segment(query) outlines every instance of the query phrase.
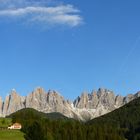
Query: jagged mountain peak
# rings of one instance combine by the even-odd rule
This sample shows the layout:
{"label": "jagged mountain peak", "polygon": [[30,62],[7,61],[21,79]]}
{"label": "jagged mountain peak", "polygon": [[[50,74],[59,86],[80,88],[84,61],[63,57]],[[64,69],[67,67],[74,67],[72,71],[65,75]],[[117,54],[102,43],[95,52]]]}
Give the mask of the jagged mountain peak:
{"label": "jagged mountain peak", "polygon": [[21,95],[18,94],[20,93],[16,93],[18,92],[14,89],[15,90],[11,90],[10,95],[9,93],[10,98],[15,98]]}
{"label": "jagged mountain peak", "polygon": [[37,94],[35,95],[40,94],[45,94],[47,96],[61,96],[60,93],[55,90],[48,89],[50,90],[46,91],[45,90],[45,89],[41,87],[38,87],[34,89],[31,94]]}
{"label": "jagged mountain peak", "polygon": [[32,93],[36,93],[40,94],[45,93],[45,90],[41,87],[37,87],[37,89],[36,87]]}
{"label": "jagged mountain peak", "polygon": [[48,90],[47,94],[49,95],[60,96],[62,97],[58,91],[54,90]]}
{"label": "jagged mountain peak", "polygon": [[110,90],[104,88],[100,88],[96,91],[94,90],[90,93],[86,92],[82,92],[81,96],[79,96],[72,102],[68,100],[65,100],[60,94],[60,93],[54,90],[49,90],[46,92],[43,88],[39,87],[35,89],[29,94],[25,97],[20,96],[16,91],[15,89],[10,92],[10,95],[6,96],[4,103],[0,97],[0,116],[5,116],[24,108],[33,108],[37,110],[45,113],[56,112],[62,113],[64,115],[71,118],[74,118],[82,120],[88,120],[94,118],[112,111],[120,107],[134,99],[140,96],[140,91],[135,94],[128,95],[125,97],[123,97],[119,95],[116,96],[114,92]]}
{"label": "jagged mountain peak", "polygon": [[103,88],[99,88],[97,92],[97,94],[99,97],[105,95],[106,94],[107,95],[114,94],[115,95],[113,91]]}

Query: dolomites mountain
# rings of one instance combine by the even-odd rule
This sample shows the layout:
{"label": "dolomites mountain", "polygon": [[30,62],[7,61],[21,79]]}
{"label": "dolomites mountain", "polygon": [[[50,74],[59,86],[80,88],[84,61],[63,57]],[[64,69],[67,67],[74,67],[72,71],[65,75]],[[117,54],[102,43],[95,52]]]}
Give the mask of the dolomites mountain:
{"label": "dolomites mountain", "polygon": [[44,113],[59,112],[68,117],[77,119],[85,121],[89,120],[107,113],[112,111],[120,107],[134,99],[140,96],[140,92],[139,92],[135,94],[130,94],[125,97],[119,96],[120,95],[116,96],[115,95],[112,91],[105,89],[101,89],[101,87],[98,91],[94,91],[91,93],[83,92],[81,96],[79,97],[73,102],[66,100],[57,92],[50,89],[47,93],[43,88],[36,88],[32,93],[25,97],[20,96],[15,90],[12,90],[10,94],[5,98],[4,102],[0,96],[0,116],[3,117],[24,108],[33,108]]}

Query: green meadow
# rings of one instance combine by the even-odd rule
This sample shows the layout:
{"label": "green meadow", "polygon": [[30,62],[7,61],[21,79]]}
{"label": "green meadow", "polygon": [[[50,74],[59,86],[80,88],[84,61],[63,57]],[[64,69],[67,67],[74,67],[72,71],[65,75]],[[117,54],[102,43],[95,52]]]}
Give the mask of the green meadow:
{"label": "green meadow", "polygon": [[[24,137],[24,135],[21,131],[17,130],[0,130],[0,140],[25,140]],[[0,118],[0,127],[6,127],[6,128],[10,125],[12,124],[12,120],[9,118]]]}
{"label": "green meadow", "polygon": [[17,130],[0,130],[0,140],[25,140],[24,137],[24,135],[21,131]]}

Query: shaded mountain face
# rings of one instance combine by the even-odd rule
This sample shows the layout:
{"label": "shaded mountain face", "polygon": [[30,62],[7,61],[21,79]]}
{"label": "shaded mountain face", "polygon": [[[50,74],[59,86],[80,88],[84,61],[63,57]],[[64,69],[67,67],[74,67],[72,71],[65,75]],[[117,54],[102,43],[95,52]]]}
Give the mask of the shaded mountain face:
{"label": "shaded mountain face", "polygon": [[115,95],[112,91],[105,89],[101,89],[101,88],[97,91],[93,91],[93,92],[89,94],[90,93],[85,92],[73,102],[64,99],[58,92],[50,90],[47,92],[42,88],[38,88],[28,95],[29,96],[24,97],[20,96],[15,90],[12,90],[10,94],[6,97],[4,103],[0,97],[0,116],[3,117],[11,114],[21,109],[26,108],[32,108],[45,113],[58,112],[70,118],[74,118],[80,120],[86,121],[105,114],[114,110],[120,107],[136,98],[140,96],[140,92],[139,92],[135,94],[130,94],[125,97],[119,96],[115,96]]}

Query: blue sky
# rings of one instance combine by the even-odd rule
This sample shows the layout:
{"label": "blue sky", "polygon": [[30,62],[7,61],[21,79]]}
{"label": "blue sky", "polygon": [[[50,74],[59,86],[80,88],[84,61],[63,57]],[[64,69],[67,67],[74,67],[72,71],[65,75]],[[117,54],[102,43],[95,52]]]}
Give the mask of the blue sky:
{"label": "blue sky", "polygon": [[80,0],[69,0],[65,1],[53,0],[31,0],[29,3],[29,0],[0,0],[0,70],[0,94],[3,98],[8,94],[10,90],[14,88],[22,95],[26,95],[32,91],[36,87],[41,86],[47,90],[52,89],[56,90],[62,94],[65,98],[75,99],[82,91],[86,91],[90,92],[94,89],[98,89],[100,87],[111,89],[117,94],[125,95],[129,93],[134,93],[140,90],[140,76],[139,72],[140,66],[140,16],[140,0],[119,0],[115,1],[109,0],[92,0],[88,1]]}

